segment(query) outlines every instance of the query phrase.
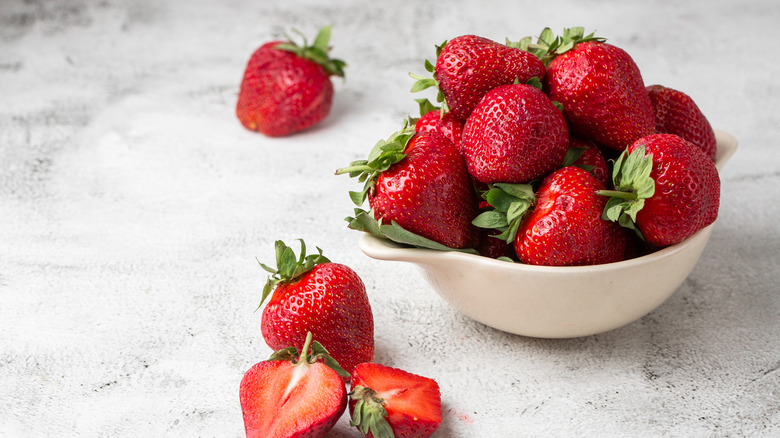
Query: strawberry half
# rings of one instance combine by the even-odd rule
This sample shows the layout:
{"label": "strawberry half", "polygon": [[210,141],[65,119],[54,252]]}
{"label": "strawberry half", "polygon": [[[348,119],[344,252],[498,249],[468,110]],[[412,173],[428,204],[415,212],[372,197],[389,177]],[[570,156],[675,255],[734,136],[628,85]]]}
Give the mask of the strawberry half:
{"label": "strawberry half", "polygon": [[364,284],[358,275],[346,265],[330,262],[318,247],[318,254],[306,255],[305,243],[301,240],[300,256],[296,258],[294,251],[279,240],[275,244],[277,269],[261,264],[262,268],[271,273],[264,288],[261,303],[273,292],[262,314],[261,330],[265,341],[274,350],[303,343],[307,332],[312,332],[348,373],[358,363],[372,360],[374,352],[374,330],[373,315]]}
{"label": "strawberry half", "polygon": [[327,353],[324,347],[312,339],[312,333],[307,333],[300,355],[296,347],[289,347],[275,352],[268,360],[255,364],[244,375],[240,385],[239,394],[247,438],[316,438],[325,436],[345,411],[347,404],[347,395],[343,379],[349,376]]}
{"label": "strawberry half", "polygon": [[717,147],[715,133],[709,122],[692,98],[683,92],[659,85],[650,85],[647,89],[653,107],[656,126],[658,133],[675,134],[687,140],[701,148],[714,161]]}
{"label": "strawberry half", "polygon": [[365,184],[360,192],[349,192],[354,204],[361,206],[367,198],[372,212],[355,209],[356,216],[347,218],[351,228],[367,232],[401,243],[419,247],[443,250],[473,248],[478,243],[478,232],[471,223],[477,213],[477,198],[472,182],[459,151],[451,141],[436,132],[415,132],[413,127],[406,126],[385,140],[379,141],[366,159],[353,162],[348,167],[336,170],[336,174],[349,174]]}
{"label": "strawberry half", "polygon": [[604,218],[621,223],[624,227],[637,230],[648,243],[657,247],[662,247],[679,243],[716,220],[719,208],[720,180],[715,164],[703,150],[685,139],[673,134],[655,134],[637,140],[621,155],[615,163],[612,175],[614,190],[599,192],[605,196],[611,197],[604,210]]}
{"label": "strawberry half", "polygon": [[442,420],[440,389],[435,380],[376,363],[364,363],[356,366],[352,374],[349,398],[350,413],[352,420],[350,424],[357,427],[366,437],[381,438],[403,437],[408,438],[427,438],[435,432]]}
{"label": "strawberry half", "polygon": [[247,64],[241,84],[236,107],[236,115],[243,126],[250,130],[257,131],[272,137],[288,135],[308,128],[318,123],[327,116],[332,105],[334,90],[330,77],[334,75],[343,77],[345,64],[342,60],[328,58],[331,27],[327,26],[322,28],[311,46],[304,40],[303,45],[298,45],[292,41],[273,41],[264,44],[253,53]]}

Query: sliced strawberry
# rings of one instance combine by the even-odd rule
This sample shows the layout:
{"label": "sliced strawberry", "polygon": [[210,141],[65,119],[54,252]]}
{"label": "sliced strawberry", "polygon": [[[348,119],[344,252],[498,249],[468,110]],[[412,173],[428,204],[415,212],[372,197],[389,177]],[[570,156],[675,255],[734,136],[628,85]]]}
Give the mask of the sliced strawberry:
{"label": "sliced strawberry", "polygon": [[350,414],[352,418],[351,424],[358,427],[367,437],[382,438],[402,437],[411,438],[425,438],[433,434],[442,421],[440,389],[435,380],[376,363],[364,363],[356,366],[352,374],[350,397]]}
{"label": "sliced strawberry", "polygon": [[327,351],[318,343],[312,339],[312,334],[308,332],[300,356],[294,346],[275,352],[269,360],[257,363],[246,372],[241,382],[239,393],[247,438],[288,438],[305,437],[312,438],[323,437],[333,427],[345,410],[347,403],[346,389],[342,379],[348,375],[336,362],[327,355]]}

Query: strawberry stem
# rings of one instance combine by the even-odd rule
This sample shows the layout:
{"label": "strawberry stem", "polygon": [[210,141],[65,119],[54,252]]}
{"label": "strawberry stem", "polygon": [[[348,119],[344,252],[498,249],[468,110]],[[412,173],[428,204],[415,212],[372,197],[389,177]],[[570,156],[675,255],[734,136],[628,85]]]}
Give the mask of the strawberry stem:
{"label": "strawberry stem", "polygon": [[612,190],[598,190],[596,193],[601,196],[614,197],[626,200],[634,200],[638,199],[638,194],[635,192],[628,192]]}
{"label": "strawberry stem", "polygon": [[306,255],[306,247],[303,239],[299,239],[301,246],[300,255],[297,259],[293,250],[281,241],[275,241],[276,264],[276,268],[270,267],[262,263],[258,262],[263,269],[271,274],[268,278],[263,290],[259,308],[271,292],[278,284],[290,282],[314,268],[317,265],[331,261],[323,255],[321,249],[317,247],[318,254]]}

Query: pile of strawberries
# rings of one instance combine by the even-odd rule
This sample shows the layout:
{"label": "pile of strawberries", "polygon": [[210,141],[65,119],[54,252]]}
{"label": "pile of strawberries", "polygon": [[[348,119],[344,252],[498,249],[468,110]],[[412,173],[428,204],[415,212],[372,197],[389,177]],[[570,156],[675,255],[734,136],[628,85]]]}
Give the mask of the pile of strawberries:
{"label": "pile of strawberries", "polygon": [[412,92],[437,87],[439,107],[421,100],[421,118],[406,120],[402,129],[376,144],[368,157],[336,171],[363,181],[363,190],[349,193],[358,208],[368,199],[370,211],[356,209],[350,227],[401,243],[426,248],[463,251],[529,264],[560,266],[601,264],[620,261],[681,242],[715,221],[719,209],[720,181],[714,162],[716,147],[714,130],[693,100],[682,92],[661,85],[645,86],[637,65],[625,51],[576,27],[556,36],[546,28],[534,42],[532,38],[502,44],[474,35],[459,36],[437,47],[436,63],[425,62],[433,78],[418,77]]}
{"label": "pile of strawberries", "polygon": [[[692,99],[684,93],[661,85],[645,86],[637,65],[625,51],[575,27],[556,37],[548,28],[537,37],[502,44],[472,34],[457,37],[437,47],[437,61],[424,63],[432,78],[417,76],[412,92],[436,87],[439,106],[420,98],[420,117],[407,119],[401,129],[376,144],[366,158],[336,171],[359,179],[363,189],[349,193],[357,207],[349,227],[414,247],[461,251],[513,262],[557,266],[588,265],[616,262],[679,243],[715,221],[719,209],[720,181],[714,162],[717,147],[713,129]],[[245,374],[239,388],[247,437],[324,437],[349,406],[351,423],[368,437],[429,437],[442,421],[439,386],[434,380],[374,362],[374,318],[363,282],[348,266],[330,262],[320,251],[309,256],[302,241],[299,255],[282,242],[276,242],[276,268],[260,264],[269,274],[260,305],[270,296],[262,315],[262,337],[275,352],[269,360],[257,363]],[[325,27],[310,46],[280,40],[263,45],[249,59],[235,112],[245,127],[272,137],[291,134],[315,125],[329,113],[333,95],[331,76],[343,76],[344,62],[328,58],[330,27]],[[370,211],[359,208],[368,200]]]}

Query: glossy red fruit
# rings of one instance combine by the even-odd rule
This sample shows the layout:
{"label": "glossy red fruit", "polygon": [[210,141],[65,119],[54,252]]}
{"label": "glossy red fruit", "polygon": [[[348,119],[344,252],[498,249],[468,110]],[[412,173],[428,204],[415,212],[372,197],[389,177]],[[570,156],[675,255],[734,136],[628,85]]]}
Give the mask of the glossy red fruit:
{"label": "glossy red fruit", "polygon": [[690,96],[680,91],[659,85],[650,85],[647,89],[654,111],[655,122],[658,133],[675,134],[687,140],[701,148],[711,159],[715,159],[717,146],[714,130],[705,116]]}
{"label": "glossy red fruit", "polygon": [[362,191],[349,193],[359,207],[367,198],[371,209],[370,214],[356,209],[356,218],[348,218],[352,228],[370,232],[404,244],[442,249],[454,249],[473,248],[478,243],[478,231],[471,223],[477,213],[477,200],[474,188],[462,157],[456,146],[446,138],[435,132],[415,132],[413,127],[406,127],[386,140],[379,141],[369,155],[369,159],[352,162],[349,167],[337,170],[336,174],[349,174],[365,183]]}
{"label": "glossy red fruit", "polygon": [[544,87],[551,99],[560,102],[563,106],[564,115],[572,133],[597,142],[620,152],[637,139],[656,132],[652,106],[639,69],[628,53],[621,48],[599,41],[586,41],[575,44],[573,48],[554,57],[547,66],[547,74],[544,81]]}
{"label": "glossy red fruit", "polygon": [[712,160],[698,147],[676,135],[668,134],[656,134],[641,139],[630,146],[629,152],[636,150],[643,144],[646,156],[652,155],[652,170],[649,176],[655,181],[655,190],[652,196],[644,200],[644,206],[636,215],[636,225],[650,244],[657,246],[667,246],[681,242],[699,230],[713,223],[717,218],[719,209],[720,187],[719,174]]}
{"label": "glossy red fruit", "polygon": [[273,137],[284,136],[306,129],[320,122],[329,114],[332,104],[334,91],[331,76],[343,76],[344,61],[328,58],[330,27],[323,27],[312,45],[299,46],[291,41],[273,41],[264,44],[253,53],[247,64],[240,87],[236,109],[236,116],[245,128]]}
{"label": "glossy red fruit", "polygon": [[449,110],[459,119],[466,120],[485,93],[498,86],[517,82],[525,83],[534,77],[541,79],[545,76],[545,65],[534,55],[526,51],[495,42],[486,38],[474,35],[463,35],[447,41],[439,52],[436,60],[434,75]]}
{"label": "glossy red fruit", "polygon": [[280,241],[276,241],[277,269],[260,264],[271,274],[263,292],[263,301],[273,291],[262,313],[261,329],[264,340],[275,351],[290,345],[299,345],[303,343],[307,332],[311,332],[348,373],[358,363],[372,360],[374,352],[374,327],[372,310],[363,283],[358,274],[346,265],[330,262],[322,253],[305,256],[305,246],[302,241],[300,255],[297,259],[292,249]]}
{"label": "glossy red fruit", "polygon": [[570,136],[569,148],[575,148],[582,152],[580,156],[570,164],[588,170],[594,177],[606,187],[609,187],[611,183],[609,168],[606,159],[598,146],[591,141],[575,136]]}
{"label": "glossy red fruit", "polygon": [[436,109],[423,114],[415,123],[415,132],[437,132],[451,141],[456,147],[461,148],[463,126],[464,122],[449,113],[442,114],[440,109]]}
{"label": "glossy red fruit", "polygon": [[542,177],[560,166],[568,150],[569,134],[563,115],[543,92],[532,86],[524,84],[510,84],[494,88],[487,93],[475,108],[465,124],[463,134],[463,154],[470,174],[481,183],[503,182],[508,183],[523,183]]}
{"label": "glossy red fruit", "polygon": [[365,363],[357,365],[352,374],[349,407],[353,425],[369,438],[390,438],[394,437],[415,438],[427,438],[435,432],[442,420],[440,389],[435,380],[384,365],[372,363]]}
{"label": "glossy red fruit", "polygon": [[570,166],[559,169],[544,179],[536,192],[536,204],[529,214],[522,222],[514,242],[515,250],[521,262],[528,264],[554,266],[595,265],[623,260],[626,252],[627,238],[625,230],[616,223],[602,219],[602,212],[607,200],[596,193],[605,187],[589,173],[581,168]]}
{"label": "glossy red fruit", "polygon": [[327,351],[313,340],[310,332],[305,339],[301,354],[293,347],[278,351],[268,360],[256,364],[246,372],[241,382],[239,393],[245,428],[247,438],[315,438],[324,437],[340,418],[347,406],[347,396],[343,378],[348,375],[327,357]]}

